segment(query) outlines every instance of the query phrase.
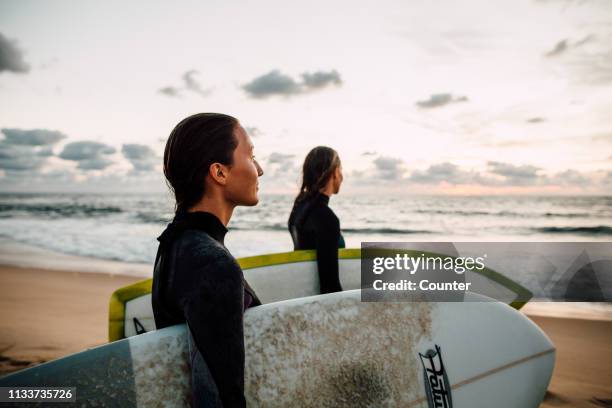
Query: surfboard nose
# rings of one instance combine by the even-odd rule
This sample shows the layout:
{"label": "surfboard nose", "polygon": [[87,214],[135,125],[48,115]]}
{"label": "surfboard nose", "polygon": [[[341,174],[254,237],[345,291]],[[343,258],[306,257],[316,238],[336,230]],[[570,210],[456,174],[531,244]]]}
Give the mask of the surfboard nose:
{"label": "surfboard nose", "polygon": [[[441,303],[434,315],[434,332],[439,333],[440,339],[449,338],[454,339],[441,346],[453,391],[455,406],[538,407],[543,399],[551,378],[555,362],[555,347],[551,340],[537,325],[521,312],[507,305],[474,293],[466,293],[466,302],[457,304]],[[444,320],[444,316],[453,314],[453,323]],[[492,405],[481,404],[483,401],[496,402]],[[480,398],[474,399],[477,394]]]}

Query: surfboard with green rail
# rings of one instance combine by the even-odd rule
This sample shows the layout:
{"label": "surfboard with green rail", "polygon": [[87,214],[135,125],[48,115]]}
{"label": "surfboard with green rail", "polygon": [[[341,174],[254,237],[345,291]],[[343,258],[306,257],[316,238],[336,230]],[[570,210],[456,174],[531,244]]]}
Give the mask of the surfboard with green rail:
{"label": "surfboard with green rail", "polygon": [[[243,270],[245,278],[264,304],[274,302],[310,296],[319,294],[319,285],[316,261],[316,253],[313,249],[289,252],[269,254],[240,258],[238,262]],[[109,342],[156,330],[151,301],[152,279],[147,279],[119,289],[111,295],[109,311]],[[489,268],[481,270],[467,270],[465,279],[472,282],[470,291],[483,294],[509,304],[516,309],[520,309],[532,296],[530,291],[507,277]],[[361,288],[361,249],[355,248],[339,249],[339,275],[342,286],[345,290],[357,289]],[[418,256],[424,251],[402,250],[409,255]]]}

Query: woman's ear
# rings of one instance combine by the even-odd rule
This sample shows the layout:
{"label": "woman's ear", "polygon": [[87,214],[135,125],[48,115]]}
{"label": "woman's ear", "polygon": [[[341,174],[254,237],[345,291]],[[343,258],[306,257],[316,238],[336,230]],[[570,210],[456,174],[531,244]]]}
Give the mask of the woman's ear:
{"label": "woman's ear", "polygon": [[218,163],[213,163],[209,168],[209,175],[211,176],[212,180],[219,184],[224,185],[227,183],[228,168],[222,164]]}

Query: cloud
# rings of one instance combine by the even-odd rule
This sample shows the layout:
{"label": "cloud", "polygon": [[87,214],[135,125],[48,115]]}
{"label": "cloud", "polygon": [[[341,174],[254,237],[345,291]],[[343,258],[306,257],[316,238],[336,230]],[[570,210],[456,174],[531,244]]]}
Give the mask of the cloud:
{"label": "cloud", "polygon": [[385,171],[393,171],[397,169],[402,162],[402,160],[400,159],[388,157],[379,157],[373,161],[377,169]]}
{"label": "cloud", "polygon": [[441,182],[446,182],[450,184],[469,184],[474,182],[477,178],[476,173],[460,169],[457,165],[449,162],[443,162],[445,163],[435,164],[423,171],[413,171],[409,178],[409,181],[422,184],[437,184]]}
{"label": "cloud", "polygon": [[448,162],[432,165],[426,170],[412,172],[406,181],[414,183],[436,185],[442,183],[446,183],[454,185],[466,185],[486,187],[536,187],[540,188],[551,187],[564,187],[587,188],[601,184],[601,176],[598,172],[590,173],[584,173],[571,169],[547,175],[543,173],[541,168],[531,165],[517,165],[509,163],[495,162],[487,162],[486,170],[481,172],[470,169],[465,169]]}
{"label": "cloud", "polygon": [[377,154],[376,151],[366,151],[362,153],[361,156],[373,156]]}
{"label": "cloud", "polygon": [[526,120],[527,123],[533,123],[533,124],[537,123],[541,123],[545,121],[545,119],[540,117],[534,117]]}
{"label": "cloud", "polygon": [[[380,156],[371,160],[371,167],[359,170],[355,169],[346,173],[346,180],[350,185],[363,187],[368,186],[372,187],[387,184],[390,182],[396,182],[404,180],[404,174],[406,170],[402,159],[386,156]],[[366,157],[374,156],[375,152],[367,152],[373,155],[368,154]]]}
{"label": "cloud", "polygon": [[62,132],[43,129],[33,129],[29,130],[12,128],[3,128],[2,133],[4,137],[0,142],[0,169],[16,171],[22,171],[38,169],[44,165],[49,157],[53,156],[52,146],[60,140],[66,137]]}
{"label": "cloud", "polygon": [[0,144],[0,169],[17,171],[39,169],[46,161],[48,156],[41,154],[37,148],[29,146],[17,145],[12,145],[2,141]]}
{"label": "cloud", "polygon": [[248,126],[244,128],[248,135],[249,135],[252,137],[257,137],[261,135],[262,133],[260,129],[256,127],[248,127]]}
{"label": "cloud", "polygon": [[1,33],[0,34],[0,73],[4,71],[19,73],[25,73],[29,72],[30,66],[25,61],[22,53],[15,40],[10,40]]}
{"label": "cloud", "polygon": [[391,179],[393,180],[400,179],[405,171],[403,167],[403,162],[401,159],[389,157],[382,156],[373,160],[373,163],[377,172],[379,176],[383,177],[386,179]]}
{"label": "cloud", "polygon": [[50,157],[54,155],[52,148],[47,146],[48,147],[44,147],[38,150],[37,155],[37,156],[42,157]]}
{"label": "cloud", "polygon": [[320,71],[312,73],[302,73],[303,84],[306,88],[315,89],[326,87],[326,86],[331,84],[336,85],[341,85],[342,81],[339,74],[335,69],[331,71],[327,72]]}
{"label": "cloud", "polygon": [[567,63],[580,74],[580,79],[584,82],[591,84],[610,84],[612,80],[612,31],[608,36],[595,47],[586,52],[577,52],[575,58],[571,61]]}
{"label": "cloud", "polygon": [[504,179],[501,181],[505,184],[516,185],[520,186],[523,185],[535,184],[540,181],[542,181],[542,176],[539,174],[542,169],[538,167],[530,165],[516,165],[507,163],[492,161],[487,162],[488,171],[493,174],[500,176]]}
{"label": "cloud", "polygon": [[135,171],[149,171],[153,170],[160,160],[156,153],[149,146],[140,144],[124,144],[121,151],[123,155],[132,165]]}
{"label": "cloud", "polygon": [[204,88],[200,82],[197,78],[199,75],[199,71],[191,69],[193,70],[186,71],[181,77],[183,83],[183,87],[175,86],[168,86],[158,89],[158,92],[163,95],[170,97],[181,97],[184,91],[192,92],[204,97],[209,96],[212,92],[212,88]]}
{"label": "cloud", "polygon": [[265,183],[270,183],[276,187],[284,185],[286,186],[290,185],[292,189],[295,188],[295,183],[299,177],[299,168],[297,165],[294,154],[289,154],[277,152],[272,152],[266,159],[263,166]]}
{"label": "cloud", "polygon": [[196,78],[200,73],[196,70],[189,70],[183,74],[182,78],[185,84],[185,88],[190,91],[194,92],[202,96],[208,96],[212,92],[212,88],[204,89]]}
{"label": "cloud", "polygon": [[282,95],[287,96],[299,93],[299,84],[292,78],[279,72],[277,69],[254,79],[242,87],[251,97],[258,98],[264,98],[273,95]]}
{"label": "cloud", "polygon": [[[107,192],[111,193],[124,192],[130,193],[145,192],[154,192],[167,193],[167,189],[162,172],[126,172],[118,168],[105,171],[88,171],[78,170],[58,161],[57,163],[53,163],[54,167],[48,166],[41,170],[25,171],[0,171],[0,191],[23,192],[72,192],[81,193],[90,192],[94,193]],[[89,165],[90,169],[100,169],[104,164],[93,161],[84,166]]]}
{"label": "cloud", "polygon": [[65,160],[74,161],[78,163],[78,168],[85,170],[101,170],[109,166],[112,162],[107,156],[115,153],[116,149],[113,147],[99,142],[91,141],[78,141],[67,144],[58,156]]}
{"label": "cloud", "polygon": [[166,96],[173,97],[179,97],[180,95],[180,90],[177,88],[170,86],[167,87],[159,88],[158,92]]}
{"label": "cloud", "polygon": [[106,158],[102,157],[97,157],[90,159],[82,160],[78,161],[78,168],[84,170],[102,170],[106,168],[114,162]]}
{"label": "cloud", "polygon": [[60,158],[67,160],[72,160],[76,161],[92,159],[100,157],[104,155],[112,154],[116,152],[114,147],[99,142],[91,141],[80,141],[67,144],[59,155]]}
{"label": "cloud", "polygon": [[25,169],[6,169],[4,172],[0,171],[0,190],[9,191],[18,191],[37,192],[41,191],[48,192],[52,191],[57,192],[58,190],[75,184],[76,178],[74,172],[67,169],[58,169],[42,170],[38,168],[29,168]]}
{"label": "cloud", "polygon": [[564,39],[558,42],[557,43],[552,50],[549,51],[544,54],[547,57],[552,57],[560,55],[564,53],[569,50],[570,46],[576,48],[583,46],[583,45],[592,41],[596,38],[594,34],[590,34],[579,40],[572,44],[571,45],[569,39]]}
{"label": "cloud", "polygon": [[301,74],[302,79],[301,83],[289,76],[282,73],[278,70],[273,70],[263,75],[262,75],[243,85],[242,88],[249,96],[258,99],[262,99],[276,95],[288,97],[322,89],[330,85],[338,86],[342,85],[342,81],[338,72],[334,70],[328,72],[322,71],[318,71],[311,73],[306,72]]}
{"label": "cloud", "polygon": [[291,154],[285,154],[276,152],[272,152],[268,157],[268,163],[271,164],[280,164],[285,163],[288,161],[292,161],[295,157],[295,155]]}
{"label": "cloud", "polygon": [[607,31],[596,34],[590,34],[574,42],[567,39],[562,40],[557,43],[554,48],[543,55],[546,57],[556,57],[562,55],[565,57],[557,60],[562,62],[575,76],[578,81],[590,84],[607,84],[612,82],[612,46],[612,31]]}
{"label": "cloud", "polygon": [[10,144],[19,145],[38,146],[51,145],[66,137],[62,132],[43,129],[34,129],[28,130],[12,128],[4,128],[0,130],[5,136],[6,143]]}
{"label": "cloud", "polygon": [[558,42],[553,49],[543,54],[547,57],[552,57],[560,55],[566,51],[568,47],[568,41],[569,40],[565,39]]}
{"label": "cloud", "polygon": [[575,43],[574,42],[574,47],[579,47],[583,45],[596,39],[596,36],[592,34],[589,34],[581,40],[580,40]]}
{"label": "cloud", "polygon": [[426,100],[417,101],[416,104],[419,108],[435,108],[444,106],[453,103],[464,102],[468,101],[468,97],[462,96],[455,97],[449,93],[442,93],[440,94],[433,94]]}
{"label": "cloud", "polygon": [[124,144],[122,147],[122,153],[127,159],[134,160],[145,160],[151,157],[156,157],[155,153],[149,146],[140,144]]}
{"label": "cloud", "polygon": [[587,186],[592,184],[592,180],[576,170],[568,169],[568,170],[555,174],[549,181],[550,183],[558,185],[573,186]]}
{"label": "cloud", "polygon": [[534,178],[538,176],[537,172],[542,169],[531,165],[521,165],[519,166],[507,163],[498,162],[494,161],[489,161],[487,165],[492,173],[501,175],[505,177],[518,178]]}
{"label": "cloud", "polygon": [[424,185],[438,186],[442,184],[487,187],[557,187],[568,186],[580,188],[599,185],[601,176],[594,173],[589,174],[570,169],[557,173],[546,175],[541,168],[530,165],[517,165],[509,163],[490,161],[484,170],[480,171],[468,168],[463,168],[451,162],[436,163],[423,170],[415,170],[406,174],[405,164],[402,160],[390,157],[381,157],[373,160],[374,168],[363,170],[355,170],[350,173],[347,180],[358,185],[381,185],[386,181],[393,180],[395,186]]}

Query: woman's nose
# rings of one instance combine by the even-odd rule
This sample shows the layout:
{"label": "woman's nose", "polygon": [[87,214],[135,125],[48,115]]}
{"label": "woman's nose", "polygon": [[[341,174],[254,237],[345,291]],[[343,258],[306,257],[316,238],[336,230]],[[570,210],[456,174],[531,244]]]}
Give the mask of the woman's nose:
{"label": "woman's nose", "polygon": [[264,173],[263,169],[261,167],[257,161],[255,160],[256,167],[257,169],[258,177],[261,177]]}

